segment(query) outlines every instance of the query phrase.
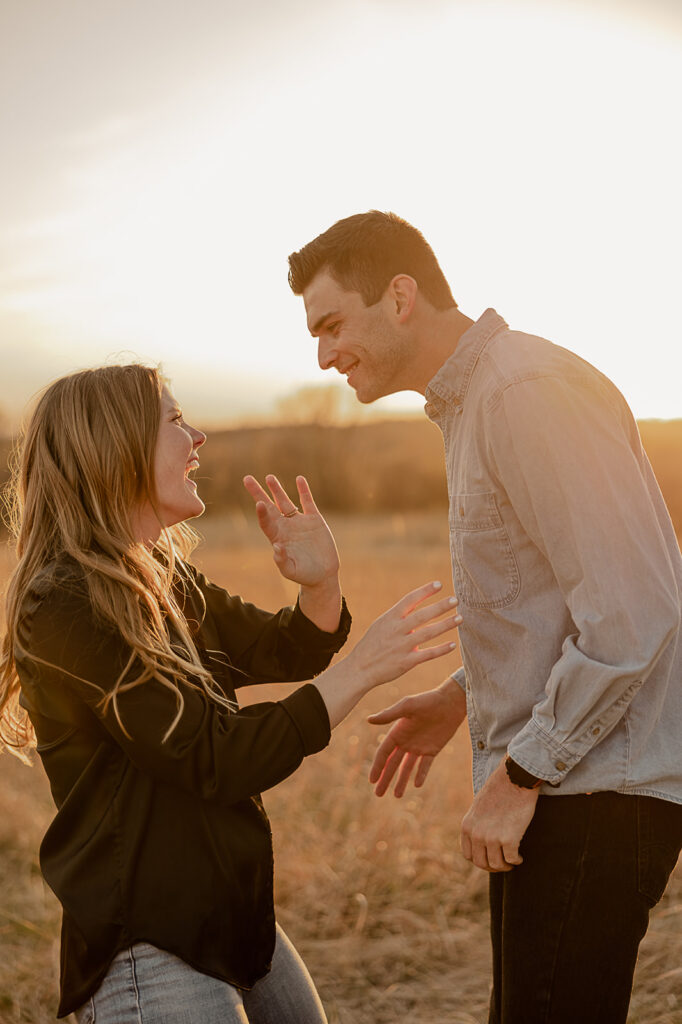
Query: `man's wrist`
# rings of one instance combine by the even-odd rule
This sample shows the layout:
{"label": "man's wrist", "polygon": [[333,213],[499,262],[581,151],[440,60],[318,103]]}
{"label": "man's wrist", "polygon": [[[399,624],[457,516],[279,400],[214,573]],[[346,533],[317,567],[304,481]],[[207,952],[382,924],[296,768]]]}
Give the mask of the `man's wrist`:
{"label": "man's wrist", "polygon": [[510,781],[519,788],[531,790],[536,789],[542,784],[544,780],[527,771],[519,765],[508,755],[505,757],[505,767],[506,773]]}

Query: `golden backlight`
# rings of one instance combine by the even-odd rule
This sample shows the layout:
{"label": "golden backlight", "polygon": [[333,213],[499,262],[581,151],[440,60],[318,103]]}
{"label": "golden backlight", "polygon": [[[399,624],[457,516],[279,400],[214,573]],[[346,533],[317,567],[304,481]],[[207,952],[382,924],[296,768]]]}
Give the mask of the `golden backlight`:
{"label": "golden backlight", "polygon": [[[680,284],[682,32],[665,32],[663,23],[597,4],[455,3],[374,3],[355,7],[297,8],[291,19],[274,18],[269,35],[240,23],[241,36],[224,36],[223,60],[213,36],[224,27],[218,5],[207,3],[203,64],[198,37],[184,53],[182,36],[167,39],[166,64],[161,68],[139,41],[126,65],[90,69],[95,95],[121,87],[122,101],[93,104],[89,80],[79,80],[81,39],[62,62],[70,99],[49,131],[44,163],[14,169],[15,209],[3,245],[8,268],[0,280],[0,339],[4,360],[0,405],[14,413],[46,378],[126,349],[164,364],[190,414],[214,421],[263,413],[288,391],[322,380],[300,305],[286,285],[286,255],[343,215],[372,207],[394,209],[423,230],[441,260],[462,310],[474,318],[492,304],[513,326],[548,336],[593,361],[620,385],[639,416],[682,416],[682,359],[675,307]],[[67,87],[44,79],[37,59],[31,89],[17,96],[18,107],[36,105],[40,91]],[[120,22],[100,26],[120,48],[130,27]],[[402,395],[392,406],[417,407],[422,399]],[[136,83],[136,101],[123,88],[123,79]],[[152,30],[141,17],[140,32]]]}

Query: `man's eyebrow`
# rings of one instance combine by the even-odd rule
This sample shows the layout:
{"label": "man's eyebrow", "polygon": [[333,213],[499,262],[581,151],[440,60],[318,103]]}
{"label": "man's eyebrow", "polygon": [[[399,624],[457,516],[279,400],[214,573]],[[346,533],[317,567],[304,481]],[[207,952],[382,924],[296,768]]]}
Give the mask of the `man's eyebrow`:
{"label": "man's eyebrow", "polygon": [[315,337],[327,319],[331,317],[339,315],[338,311],[333,310],[326,313],[320,317],[310,329],[310,334]]}

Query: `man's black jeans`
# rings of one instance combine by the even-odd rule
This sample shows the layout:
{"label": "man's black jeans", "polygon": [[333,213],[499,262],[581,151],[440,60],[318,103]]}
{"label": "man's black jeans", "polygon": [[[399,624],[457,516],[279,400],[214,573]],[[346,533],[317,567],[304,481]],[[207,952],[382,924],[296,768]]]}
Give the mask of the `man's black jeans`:
{"label": "man's black jeans", "polygon": [[493,986],[489,1024],[625,1024],[639,943],[646,932],[650,910],[662,895],[682,845],[682,806],[661,799],[605,792],[588,795],[540,796],[535,815],[520,847],[524,862],[509,872],[490,875],[490,898],[493,957]]}

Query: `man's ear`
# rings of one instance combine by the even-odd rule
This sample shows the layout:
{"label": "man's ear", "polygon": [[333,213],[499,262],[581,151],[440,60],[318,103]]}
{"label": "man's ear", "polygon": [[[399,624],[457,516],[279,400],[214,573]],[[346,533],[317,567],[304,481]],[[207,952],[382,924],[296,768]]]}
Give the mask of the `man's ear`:
{"label": "man's ear", "polygon": [[389,284],[386,293],[391,311],[401,324],[407,322],[413,312],[418,292],[417,282],[410,275],[400,274],[394,277]]}

